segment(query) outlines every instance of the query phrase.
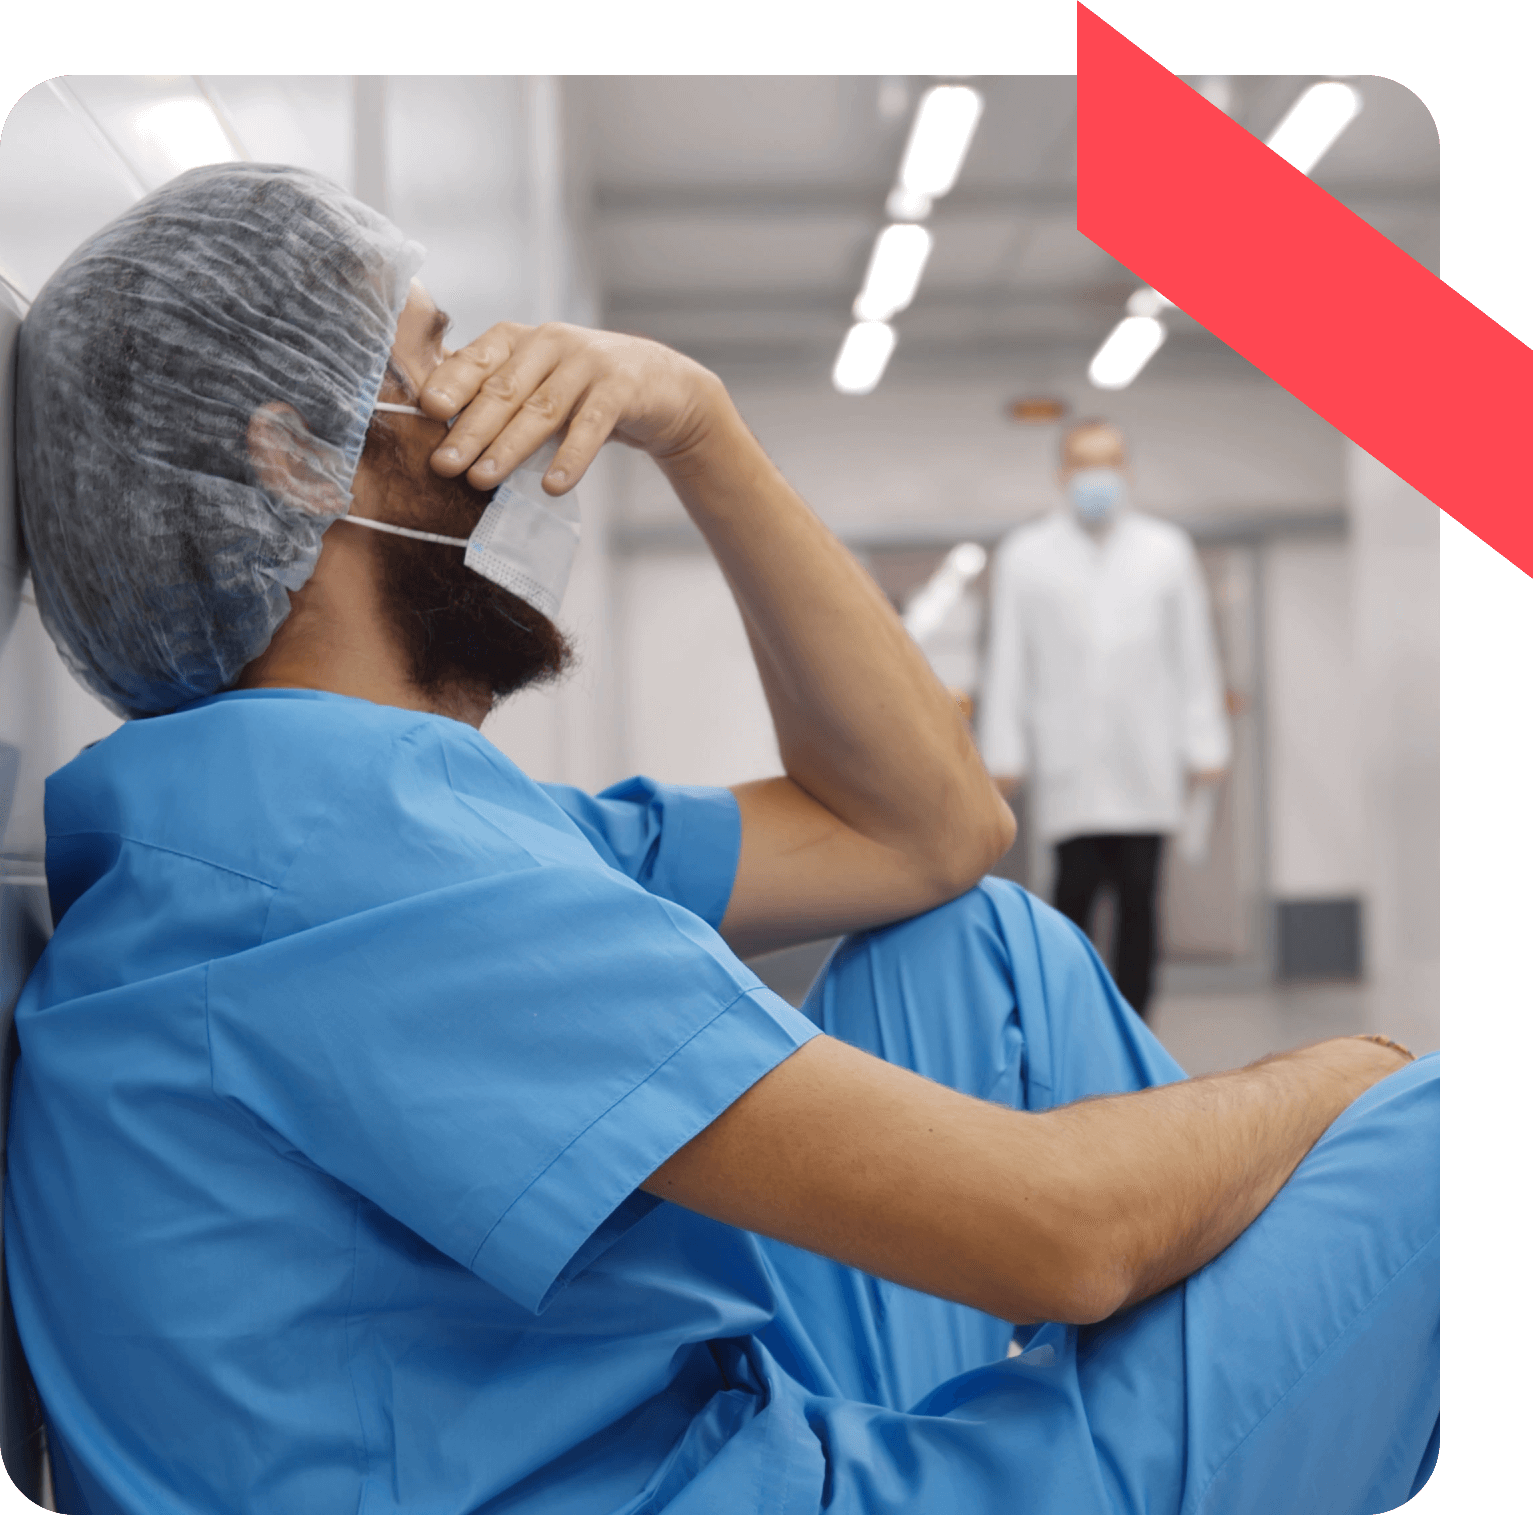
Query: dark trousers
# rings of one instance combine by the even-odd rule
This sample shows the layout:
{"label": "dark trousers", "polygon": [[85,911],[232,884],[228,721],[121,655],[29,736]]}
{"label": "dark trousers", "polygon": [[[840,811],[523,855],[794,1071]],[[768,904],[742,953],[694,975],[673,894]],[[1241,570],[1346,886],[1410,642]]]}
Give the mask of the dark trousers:
{"label": "dark trousers", "polygon": [[1152,991],[1156,946],[1156,897],[1163,838],[1160,834],[1103,834],[1072,837],[1055,846],[1057,867],[1054,895],[1054,906],[1089,934],[1091,914],[1099,891],[1105,886],[1116,896],[1116,922],[1111,958],[1112,975],[1126,1001],[1144,1017]]}

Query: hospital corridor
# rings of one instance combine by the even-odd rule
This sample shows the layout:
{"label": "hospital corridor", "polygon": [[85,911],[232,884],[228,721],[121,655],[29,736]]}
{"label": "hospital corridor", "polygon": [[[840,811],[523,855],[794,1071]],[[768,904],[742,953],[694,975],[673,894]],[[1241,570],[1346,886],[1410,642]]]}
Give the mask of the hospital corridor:
{"label": "hospital corridor", "polygon": [[[1439,509],[1076,228],[1076,85],[1073,76],[79,76],[36,84],[0,127],[0,1172],[0,1450],[10,1482],[37,1505],[81,1515],[339,1510],[446,1515],[951,1515],[1381,1515],[1419,1491],[1437,1461],[1436,1086],[1439,1039]],[[1189,76],[1182,83],[1430,270],[1438,269],[1439,141],[1427,107],[1387,77]]]}

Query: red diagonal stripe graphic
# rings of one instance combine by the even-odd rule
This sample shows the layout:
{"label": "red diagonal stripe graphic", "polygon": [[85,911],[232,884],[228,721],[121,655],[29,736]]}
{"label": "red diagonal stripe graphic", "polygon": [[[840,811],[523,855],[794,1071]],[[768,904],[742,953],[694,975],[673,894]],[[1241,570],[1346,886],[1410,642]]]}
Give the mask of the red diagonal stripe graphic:
{"label": "red diagonal stripe graphic", "polygon": [[1533,491],[1526,466],[1533,391],[1533,352],[1090,11],[1078,5],[1078,230],[1523,570],[1533,574]]}

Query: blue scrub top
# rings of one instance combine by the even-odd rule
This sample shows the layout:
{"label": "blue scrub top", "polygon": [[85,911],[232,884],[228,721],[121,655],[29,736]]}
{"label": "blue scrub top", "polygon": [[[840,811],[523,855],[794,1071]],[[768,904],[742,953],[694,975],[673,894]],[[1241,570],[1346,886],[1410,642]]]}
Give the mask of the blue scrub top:
{"label": "blue scrub top", "polygon": [[716,936],[739,857],[739,813],[729,793],[631,781],[596,797],[533,782],[466,724],[319,692],[232,692],[122,728],[52,777],[47,788],[48,874],[57,929],[16,1011],[22,1054],[13,1090],[4,1243],[17,1322],[48,1415],[63,1509],[96,1512],[639,1512],[663,1507],[778,1512],[818,1509],[825,1465],[805,1398],[755,1336],[778,1312],[778,1284],[756,1238],[641,1193],[641,1181],[816,1029],[757,980]]}

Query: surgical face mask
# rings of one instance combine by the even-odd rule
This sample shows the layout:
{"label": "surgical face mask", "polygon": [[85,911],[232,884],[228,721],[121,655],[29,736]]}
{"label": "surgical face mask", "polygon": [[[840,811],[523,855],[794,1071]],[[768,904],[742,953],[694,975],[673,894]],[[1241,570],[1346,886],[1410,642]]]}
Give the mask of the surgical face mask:
{"label": "surgical face mask", "polygon": [[1126,494],[1126,482],[1121,471],[1113,468],[1099,467],[1075,471],[1067,480],[1067,490],[1073,506],[1080,520],[1087,525],[1097,525],[1106,521],[1121,508]]}
{"label": "surgical face mask", "polygon": [[[549,440],[497,486],[470,538],[461,539],[351,515],[339,518],[355,524],[401,536],[463,548],[466,566],[526,601],[546,617],[553,618],[561,606],[580,539],[579,508],[573,491],[556,498],[545,493],[540,482],[558,449],[558,440]],[[419,416],[426,414],[416,407],[377,402],[374,411]]]}

